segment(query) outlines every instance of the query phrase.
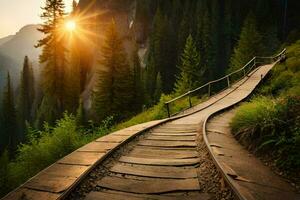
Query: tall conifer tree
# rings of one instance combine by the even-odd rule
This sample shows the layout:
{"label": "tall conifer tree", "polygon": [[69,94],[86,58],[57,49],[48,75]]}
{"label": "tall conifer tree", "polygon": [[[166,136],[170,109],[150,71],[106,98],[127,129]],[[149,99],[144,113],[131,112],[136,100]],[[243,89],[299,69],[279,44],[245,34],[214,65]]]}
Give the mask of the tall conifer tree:
{"label": "tall conifer tree", "polygon": [[14,149],[15,151],[16,146],[19,142],[17,136],[17,126],[16,113],[14,101],[13,89],[9,73],[8,72],[7,78],[7,82],[6,87],[4,91],[2,105],[3,110],[2,115],[2,119],[3,124],[2,126],[4,137],[3,135],[4,144],[8,146],[11,153]]}
{"label": "tall conifer tree", "polygon": [[230,67],[230,71],[233,71],[242,67],[251,59],[255,56],[257,55],[261,55],[264,51],[263,43],[262,42],[262,38],[257,29],[255,17],[254,16],[251,12],[245,20],[240,37],[240,38],[237,45],[234,50],[234,53],[231,59]]}
{"label": "tall conifer tree", "polygon": [[44,22],[38,30],[46,36],[38,42],[37,47],[42,47],[42,53],[40,56],[40,63],[44,65],[42,72],[42,84],[44,96],[38,114],[38,118],[42,120],[46,120],[47,122],[52,123],[58,118],[59,118],[64,110],[65,98],[64,96],[65,92],[65,75],[66,61],[65,56],[66,50],[64,44],[64,40],[62,28],[63,28],[63,22],[65,14],[64,10],[65,6],[63,0],[46,0],[45,6],[42,8],[43,10],[41,17]]}
{"label": "tall conifer tree", "polygon": [[32,119],[32,108],[34,100],[35,94],[34,83],[34,79],[33,70],[31,65],[27,56],[25,56],[24,61],[20,84],[20,91],[18,99],[17,110],[18,116],[20,123],[21,132],[23,133],[25,131],[25,127],[26,121],[31,123]]}
{"label": "tall conifer tree", "polygon": [[189,90],[193,89],[201,84],[203,80],[204,71],[201,68],[200,55],[198,51],[197,50],[195,42],[194,43],[193,39],[191,35],[187,38],[184,51],[181,57],[181,63],[179,67],[181,72],[180,73],[177,80],[175,87],[176,87],[175,92],[179,94],[186,92]]}
{"label": "tall conifer tree", "polygon": [[102,57],[100,61],[101,66],[98,72],[98,79],[97,84],[94,90],[93,97],[93,106],[99,118],[102,119],[110,115],[114,115],[117,119],[121,119],[127,116],[131,111],[133,106],[132,102],[133,92],[133,81],[132,74],[125,50],[124,51],[123,42],[117,32],[116,25],[113,20],[107,29],[104,43],[101,49]]}
{"label": "tall conifer tree", "polygon": [[133,77],[133,81],[134,85],[133,90],[134,93],[133,98],[133,103],[135,106],[137,111],[140,111],[144,102],[144,90],[142,76],[142,69],[139,56],[138,53],[138,49],[136,46],[133,51],[131,57],[132,61]]}

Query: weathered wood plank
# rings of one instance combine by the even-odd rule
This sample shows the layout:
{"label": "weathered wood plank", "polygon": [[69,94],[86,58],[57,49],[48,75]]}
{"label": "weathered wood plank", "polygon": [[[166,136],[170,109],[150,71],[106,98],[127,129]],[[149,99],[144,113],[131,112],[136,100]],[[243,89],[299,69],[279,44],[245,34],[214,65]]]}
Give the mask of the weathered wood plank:
{"label": "weathered wood plank", "polygon": [[128,193],[120,194],[115,194],[103,192],[90,192],[85,198],[85,200],[122,200],[126,199],[135,200],[144,200],[145,198],[146,197],[135,195],[137,196],[134,196]]}
{"label": "weathered wood plank", "polygon": [[116,143],[100,142],[92,142],[88,144],[77,150],[77,151],[86,152],[103,152],[103,153],[108,151],[118,146],[120,144]]}
{"label": "weathered wood plank", "polygon": [[12,193],[9,194],[1,200],[54,200],[58,199],[60,195],[58,194],[47,192],[32,190],[25,188],[20,188],[18,189]]}
{"label": "weathered wood plank", "polygon": [[186,166],[199,164],[199,160],[198,158],[184,159],[155,159],[139,158],[123,156],[119,159],[120,162],[136,164],[149,165],[153,165],[172,166]]}
{"label": "weathered wood plank", "polygon": [[196,137],[194,136],[153,136],[151,135],[147,137],[144,139],[149,140],[154,140],[169,141],[195,141]]}
{"label": "weathered wood plank", "polygon": [[107,176],[97,182],[98,186],[105,188],[121,191],[125,192],[129,192],[141,194],[158,194],[167,192],[178,191],[190,191],[199,190],[200,188],[199,184],[198,179],[194,178],[192,179],[176,180],[171,179],[171,180],[162,179],[152,180],[137,180],[129,179],[114,177]]}
{"label": "weathered wood plank", "polygon": [[51,176],[59,176],[68,177],[72,177],[76,178],[81,176],[83,173],[89,169],[89,166],[73,165],[65,164],[61,164],[55,163],[57,164],[53,164],[52,166],[41,172],[41,174],[47,174]]}
{"label": "weathered wood plank", "polygon": [[163,147],[196,147],[196,142],[180,141],[163,141],[147,140],[143,140],[145,141],[141,141],[137,144],[140,146],[146,146]]}
{"label": "weathered wood plank", "polygon": [[197,135],[196,131],[195,133],[159,133],[153,132],[149,135],[162,136],[196,136]]}
{"label": "weathered wood plank", "polygon": [[106,191],[97,192],[93,192],[89,193],[85,199],[86,200],[122,200],[126,199],[135,200],[142,200],[140,199],[146,200],[144,199],[153,200],[207,200],[211,199],[211,195],[210,195],[203,193],[199,193],[195,194],[195,193],[190,194],[188,193],[184,195],[180,196],[170,196],[156,195],[138,194],[122,192],[109,190],[104,190]]}
{"label": "weathered wood plank", "polygon": [[136,146],[135,148],[150,150],[154,149],[159,150],[167,150],[165,151],[169,150],[184,151],[195,151],[195,147],[163,147],[147,146]]}
{"label": "weathered wood plank", "polygon": [[131,130],[122,129],[122,130],[117,131],[109,134],[109,135],[114,136],[131,136],[137,133],[139,131]]}
{"label": "weathered wood plank", "polygon": [[76,151],[71,154],[58,161],[58,163],[62,164],[79,165],[83,165],[88,166],[92,165],[96,162],[103,156],[105,155],[105,153],[89,152],[80,152]]}
{"label": "weathered wood plank", "polygon": [[103,137],[102,137],[96,140],[96,142],[105,142],[116,143],[120,143],[127,139],[129,137],[125,135],[126,136],[118,135],[108,135]]}
{"label": "weathered wood plank", "polygon": [[198,157],[198,155],[196,151],[177,150],[170,150],[152,149],[138,148],[134,148],[130,153],[129,155],[133,157],[148,158],[170,158],[168,159],[177,158],[177,159],[184,158],[194,158]]}
{"label": "weathered wood plank", "polygon": [[44,174],[37,176],[25,183],[23,187],[30,189],[33,189],[41,191],[56,193],[60,193],[63,192],[69,188],[76,180],[76,178],[72,177],[55,176],[47,174]]}
{"label": "weathered wood plank", "polygon": [[159,129],[155,129],[151,132],[156,133],[180,133],[178,134],[183,133],[193,133],[198,131],[194,130],[177,130],[165,129],[157,128]]}
{"label": "weathered wood plank", "polygon": [[154,167],[152,166],[146,166],[146,165],[139,167],[128,165],[120,164],[116,164],[109,170],[112,172],[124,174],[125,174],[148,177],[165,178],[179,179],[196,178],[197,174],[196,169],[184,169],[177,167],[160,168],[159,166]]}

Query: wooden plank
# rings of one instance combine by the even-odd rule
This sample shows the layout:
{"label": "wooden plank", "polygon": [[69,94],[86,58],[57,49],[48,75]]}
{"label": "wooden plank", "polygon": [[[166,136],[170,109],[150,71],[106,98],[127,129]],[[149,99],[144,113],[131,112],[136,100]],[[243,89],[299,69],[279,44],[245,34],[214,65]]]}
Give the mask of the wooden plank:
{"label": "wooden plank", "polygon": [[196,137],[194,136],[155,136],[151,135],[146,138],[144,139],[149,140],[155,140],[170,141],[195,141]]}
{"label": "wooden plank", "polygon": [[42,174],[31,179],[27,182],[25,183],[23,187],[30,189],[55,193],[59,193],[63,192],[69,188],[76,180],[76,178],[71,177],[55,176],[47,174]]}
{"label": "wooden plank", "polygon": [[55,163],[57,164],[54,164],[50,167],[45,170],[42,171],[41,174],[47,174],[51,176],[55,176],[72,177],[77,178],[79,177],[89,169],[89,166],[68,165],[64,164],[61,164]]}
{"label": "wooden plank", "polygon": [[92,165],[96,162],[103,156],[105,155],[105,153],[87,152],[80,152],[76,151],[71,154],[58,161],[58,163],[63,164],[79,165],[83,165],[88,166]]}
{"label": "wooden plank", "polygon": [[108,135],[103,137],[102,137],[96,140],[96,142],[105,142],[116,143],[120,143],[127,139],[128,137],[129,136],[115,135]]}
{"label": "wooden plank", "polygon": [[196,142],[182,141],[165,141],[145,140],[138,142],[139,147],[140,146],[146,146],[163,147],[196,147]]}
{"label": "wooden plank", "polygon": [[160,127],[165,128],[174,128],[172,127],[180,128],[184,128],[188,127],[191,128],[195,128],[195,129],[199,127],[199,124],[194,124],[196,123],[191,124],[185,123],[187,124],[176,124],[172,122],[166,124]]}
{"label": "wooden plank", "polygon": [[195,130],[176,130],[166,129],[162,129],[158,128],[160,129],[155,129],[151,132],[156,133],[193,133],[198,131]]}
{"label": "wooden plank", "polygon": [[135,148],[143,149],[148,150],[153,150],[151,149],[160,150],[165,150],[168,151],[166,150],[170,151],[168,150],[184,151],[194,151],[196,150],[195,147],[162,147],[146,146],[136,146]]}
{"label": "wooden plank", "polygon": [[171,180],[162,179],[144,180],[137,180],[114,177],[108,176],[97,182],[98,186],[109,189],[117,190],[119,191],[136,193],[141,194],[157,194],[176,191],[190,191],[199,190],[200,188],[199,184],[198,179],[194,178],[192,179],[176,180],[171,179]]}
{"label": "wooden plank", "polygon": [[195,133],[159,133],[153,132],[149,135],[162,136],[196,136],[197,135],[196,131]]}
{"label": "wooden plank", "polygon": [[146,198],[142,196],[139,197],[138,195],[134,196],[127,193],[125,194],[115,194],[103,192],[90,192],[85,198],[85,200],[122,200],[126,199],[135,200],[143,200]]}
{"label": "wooden plank", "polygon": [[144,166],[138,167],[130,165],[119,164],[115,164],[109,171],[117,173],[126,174],[140,176],[146,177],[165,178],[179,179],[196,178],[197,174],[196,169],[184,169],[177,167],[170,167],[161,169],[159,166],[154,167],[152,166]]}
{"label": "wooden plank", "polygon": [[59,199],[59,196],[61,195],[58,194],[47,192],[32,190],[25,188],[20,188],[15,191],[9,194],[2,199],[3,200],[55,200]]}
{"label": "wooden plank", "polygon": [[116,143],[100,142],[92,142],[88,144],[77,150],[77,151],[84,152],[100,152],[104,153],[118,146],[120,144]]}
{"label": "wooden plank", "polygon": [[207,200],[211,199],[211,195],[210,195],[203,193],[192,194],[186,193],[184,195],[178,196],[170,196],[156,195],[138,194],[122,192],[109,190],[105,190],[105,191],[96,192],[92,192],[87,195],[85,199],[86,200],[122,200],[126,199],[135,200],[142,200],[140,199],[146,200],[144,199],[153,200]]}
{"label": "wooden plank", "polygon": [[153,149],[135,148],[128,154],[133,157],[148,158],[157,158],[155,157],[164,158],[170,158],[168,159],[174,158],[178,158],[176,159],[183,158],[194,158],[198,157],[198,153],[195,151],[177,150],[169,150]]}
{"label": "wooden plank", "polygon": [[120,162],[136,164],[149,165],[153,165],[172,166],[186,166],[199,164],[199,160],[200,161],[198,158],[186,159],[157,159],[139,158],[124,156],[122,156],[119,160]]}
{"label": "wooden plank", "polygon": [[131,136],[137,133],[139,131],[129,130],[123,129],[118,131],[108,134],[110,135],[113,136]]}

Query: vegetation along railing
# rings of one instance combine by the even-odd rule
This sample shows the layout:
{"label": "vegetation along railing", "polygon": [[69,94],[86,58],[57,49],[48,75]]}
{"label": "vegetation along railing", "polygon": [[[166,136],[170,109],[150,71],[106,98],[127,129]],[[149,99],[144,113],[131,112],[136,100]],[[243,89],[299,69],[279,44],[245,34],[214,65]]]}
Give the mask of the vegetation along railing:
{"label": "vegetation along railing", "polygon": [[[166,109],[167,109],[168,117],[175,115],[179,112],[189,108],[193,107],[194,101],[198,102],[198,100],[206,96],[210,96],[228,88],[234,83],[244,78],[249,75],[249,73],[260,66],[267,64],[270,64],[274,62],[281,61],[285,60],[286,56],[286,48],[277,55],[269,57],[255,57],[249,61],[246,65],[239,69],[219,79],[211,81],[197,88],[179,96],[165,103]],[[172,113],[172,105],[179,101],[184,101],[187,100],[187,107],[180,110],[176,112]]]}

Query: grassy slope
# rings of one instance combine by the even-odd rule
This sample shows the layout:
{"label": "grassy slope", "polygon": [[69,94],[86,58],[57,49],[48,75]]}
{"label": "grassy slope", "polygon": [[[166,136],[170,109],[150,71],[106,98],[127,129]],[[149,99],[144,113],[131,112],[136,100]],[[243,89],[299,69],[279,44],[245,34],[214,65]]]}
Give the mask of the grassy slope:
{"label": "grassy slope", "polygon": [[274,164],[281,170],[288,174],[292,174],[296,181],[299,182],[300,162],[300,40],[287,48],[287,60],[283,63],[277,64],[272,71],[270,76],[266,83],[260,88],[255,97],[248,102],[241,105],[238,110],[231,124],[233,132],[240,141],[251,150],[262,155],[267,155],[275,161]]}

